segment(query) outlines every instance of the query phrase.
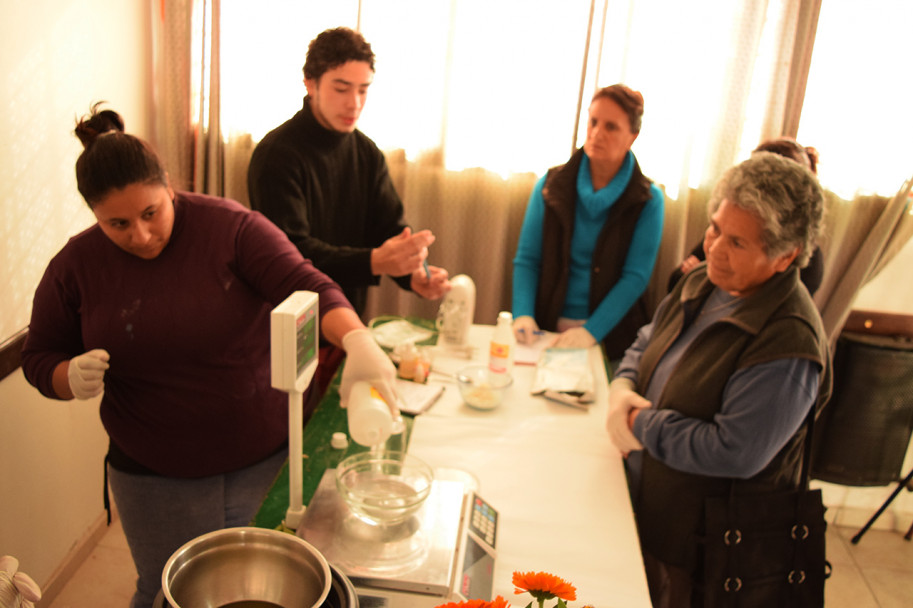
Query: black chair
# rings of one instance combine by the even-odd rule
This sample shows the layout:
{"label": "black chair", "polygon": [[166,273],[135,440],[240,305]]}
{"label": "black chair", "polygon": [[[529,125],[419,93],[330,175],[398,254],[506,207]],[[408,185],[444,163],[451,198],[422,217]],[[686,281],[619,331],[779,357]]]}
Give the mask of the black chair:
{"label": "black chair", "polygon": [[[875,521],[884,511],[904,487],[909,491],[913,491],[913,487],[910,485],[913,478],[913,468],[910,471],[889,497],[879,508],[861,529],[857,534],[852,537],[851,542],[856,545],[863,535],[871,526]],[[913,522],[910,527],[903,537],[909,541],[913,536]]]}
{"label": "black chair", "polygon": [[[812,478],[848,486],[885,486],[900,480],[898,487],[852,540],[855,544],[903,488],[912,489],[913,470],[901,479],[903,462],[913,431],[913,331],[907,332],[908,324],[913,327],[913,317],[905,315],[885,315],[881,313],[861,314],[866,320],[857,324],[859,314],[851,317],[838,340],[834,353],[834,390],[832,398],[820,415],[815,430]],[[909,540],[913,531],[912,525],[905,537]],[[885,317],[892,318],[892,323],[884,324]],[[893,335],[882,335],[888,330]]]}

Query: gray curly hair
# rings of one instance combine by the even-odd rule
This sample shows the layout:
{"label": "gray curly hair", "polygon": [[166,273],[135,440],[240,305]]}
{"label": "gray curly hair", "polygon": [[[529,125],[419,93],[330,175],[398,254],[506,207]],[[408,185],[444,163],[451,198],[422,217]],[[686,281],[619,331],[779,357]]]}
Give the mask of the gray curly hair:
{"label": "gray curly hair", "polygon": [[759,217],[762,224],[762,237],[768,257],[773,258],[788,252],[797,246],[801,249],[793,264],[800,268],[805,267],[816,246],[823,224],[825,204],[825,197],[816,177],[811,171],[795,162],[772,152],[755,152],[749,159],[727,170],[715,186],[708,204],[709,215],[713,215],[724,200]]}

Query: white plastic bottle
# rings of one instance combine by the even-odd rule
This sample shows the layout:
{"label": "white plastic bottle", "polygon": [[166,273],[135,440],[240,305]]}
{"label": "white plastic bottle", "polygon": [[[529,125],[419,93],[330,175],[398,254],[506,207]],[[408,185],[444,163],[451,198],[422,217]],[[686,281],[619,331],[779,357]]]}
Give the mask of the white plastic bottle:
{"label": "white plastic bottle", "polygon": [[498,316],[497,323],[493,333],[490,345],[489,362],[489,370],[494,373],[511,373],[512,369],[516,342],[512,327],[512,313],[503,310]]}
{"label": "white plastic bottle", "polygon": [[360,381],[352,385],[347,408],[347,416],[350,437],[358,444],[369,447],[374,447],[385,443],[390,436],[402,432],[403,428],[402,418],[394,419],[386,402],[377,390],[366,382]]}

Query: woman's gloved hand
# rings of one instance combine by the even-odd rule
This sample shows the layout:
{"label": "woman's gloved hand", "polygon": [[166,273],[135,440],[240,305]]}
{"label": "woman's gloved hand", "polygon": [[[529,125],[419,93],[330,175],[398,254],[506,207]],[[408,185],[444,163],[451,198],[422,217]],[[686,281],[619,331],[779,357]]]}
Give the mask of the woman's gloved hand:
{"label": "woman's gloved hand", "polygon": [[558,348],[588,348],[596,344],[596,339],[583,327],[576,327],[567,330],[559,334],[553,345]]}
{"label": "woman's gloved hand", "polygon": [[88,399],[98,395],[104,390],[104,375],[109,366],[110,354],[102,349],[94,349],[70,360],[67,372],[68,384],[74,396],[78,399]]}
{"label": "woman's gloved hand", "polygon": [[34,580],[25,573],[18,571],[19,561],[15,557],[7,555],[0,558],[0,606],[19,606],[23,608],[33,608],[35,603],[39,602],[42,596],[41,590]]}
{"label": "woman's gloved hand", "polygon": [[375,388],[387,403],[395,419],[399,414],[399,399],[395,387],[396,370],[391,360],[374,339],[368,328],[351,330],[342,339],[342,344],[346,354],[345,366],[341,377],[340,392],[341,405],[346,408],[352,385],[358,381],[365,381]]}
{"label": "woman's gloved hand", "polygon": [[629,378],[617,378],[611,382],[609,394],[609,411],[606,425],[612,442],[625,457],[632,451],[640,450],[644,447],[633,434],[629,426],[629,412],[635,408],[650,408],[652,403],[634,391],[634,384]]}
{"label": "woman's gloved hand", "polygon": [[512,325],[516,341],[522,344],[530,344],[536,341],[538,337],[539,328],[535,320],[532,316],[525,315],[515,318]]}

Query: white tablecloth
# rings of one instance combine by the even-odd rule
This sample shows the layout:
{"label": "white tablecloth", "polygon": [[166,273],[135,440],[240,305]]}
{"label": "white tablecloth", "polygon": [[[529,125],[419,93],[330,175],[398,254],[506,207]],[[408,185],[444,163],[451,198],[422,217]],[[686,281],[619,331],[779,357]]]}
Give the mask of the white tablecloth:
{"label": "white tablecloth", "polygon": [[[564,578],[576,587],[578,600],[570,605],[625,608],[650,607],[650,602],[621,458],[610,442],[605,427],[608,382],[598,347],[592,348],[590,359],[596,387],[596,403],[587,411],[529,395],[535,372],[533,366],[515,366],[513,385],[504,404],[492,411],[477,411],[462,403],[457,385],[436,373],[429,381],[445,383],[446,388],[440,400],[416,419],[408,450],[435,467],[454,467],[472,472],[480,482],[479,494],[499,512],[494,595],[501,595],[516,605],[525,605],[531,596],[515,597],[511,579],[513,571],[545,571]],[[487,347],[493,326],[473,326],[470,336],[474,362],[487,362]],[[451,374],[471,360],[436,349],[433,369]]]}

